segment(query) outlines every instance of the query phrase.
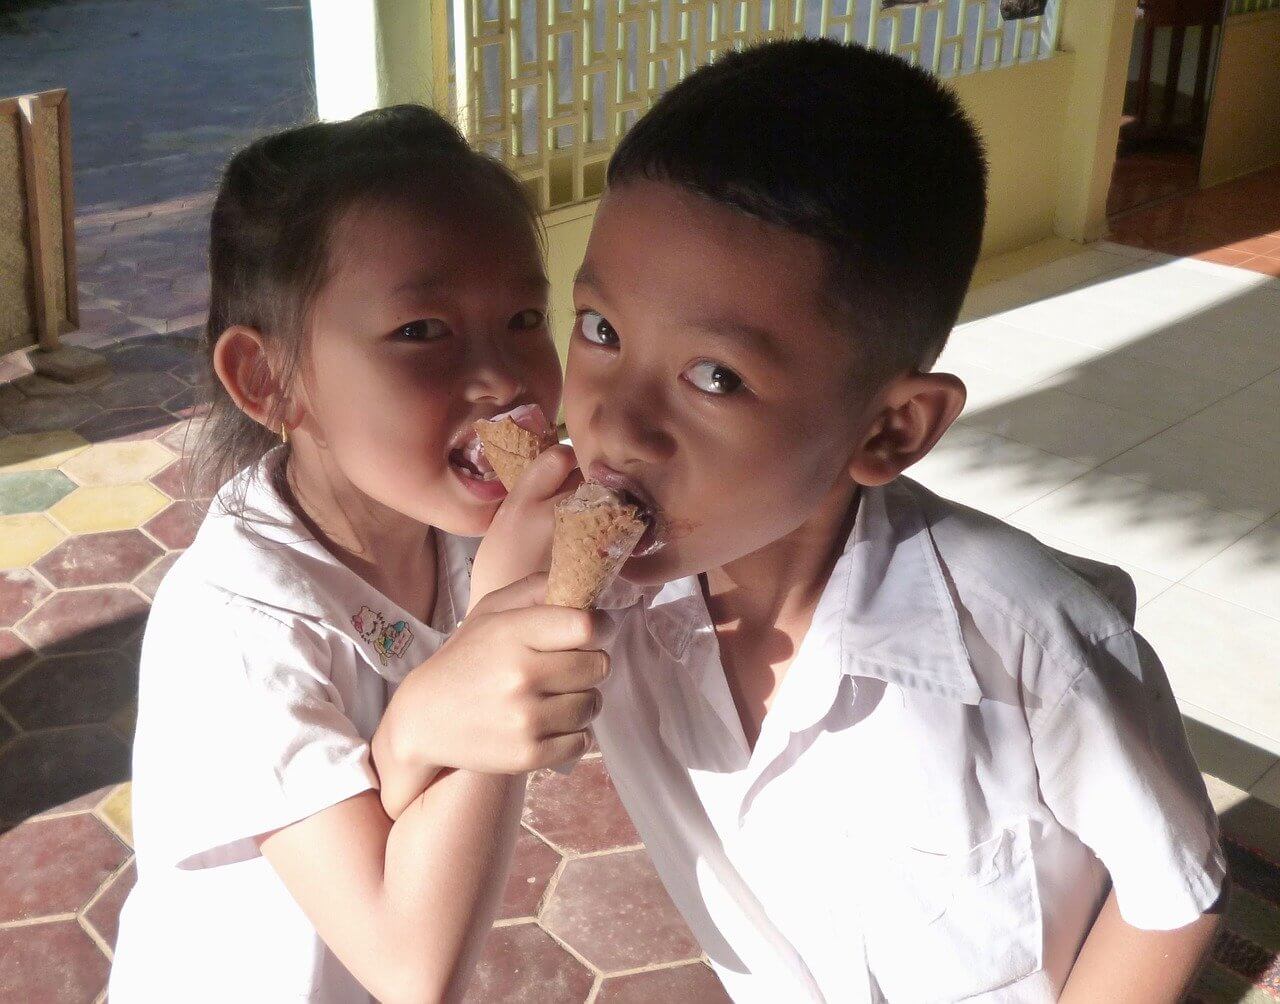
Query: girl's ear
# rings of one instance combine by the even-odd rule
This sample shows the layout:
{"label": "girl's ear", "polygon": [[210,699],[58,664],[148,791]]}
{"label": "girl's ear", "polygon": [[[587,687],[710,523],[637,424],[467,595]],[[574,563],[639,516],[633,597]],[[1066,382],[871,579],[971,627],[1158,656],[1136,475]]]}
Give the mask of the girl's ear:
{"label": "girl's ear", "polygon": [[855,483],[870,486],[885,485],[927,454],[961,413],[967,394],[964,383],[952,374],[914,372],[899,375],[879,394],[878,407],[849,463],[849,472]]}
{"label": "girl's ear", "polygon": [[[272,422],[279,422],[287,404],[282,398],[282,392],[272,372],[261,334],[253,328],[236,324],[225,330],[215,345],[212,360],[215,373],[234,402],[246,415],[265,427]],[[274,434],[279,429],[270,429]]]}

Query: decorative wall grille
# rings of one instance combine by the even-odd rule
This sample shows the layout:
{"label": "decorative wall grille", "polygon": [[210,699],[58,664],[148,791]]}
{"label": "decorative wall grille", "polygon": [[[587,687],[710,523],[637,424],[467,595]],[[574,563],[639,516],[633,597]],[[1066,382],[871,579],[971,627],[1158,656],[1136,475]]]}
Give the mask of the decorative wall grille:
{"label": "decorative wall grille", "polygon": [[1056,50],[1061,0],[1004,6],[1031,10],[1033,16],[1003,19],[1000,0],[763,0],[442,0],[451,4],[448,22],[452,99],[463,128],[478,147],[504,159],[531,188],[544,211],[599,195],[608,158],[621,136],[667,87],[724,52],[760,41],[805,35],[853,41],[887,51],[947,78],[1046,58]]}

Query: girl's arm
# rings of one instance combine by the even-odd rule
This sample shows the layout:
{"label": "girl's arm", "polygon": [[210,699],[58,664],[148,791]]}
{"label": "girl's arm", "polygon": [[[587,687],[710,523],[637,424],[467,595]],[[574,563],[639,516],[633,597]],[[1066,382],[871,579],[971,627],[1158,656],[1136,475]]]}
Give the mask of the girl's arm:
{"label": "girl's arm", "polygon": [[1211,910],[1184,927],[1169,931],[1145,930],[1131,926],[1122,919],[1113,889],[1096,919],[1069,977],[1060,1000],[1066,1004],[1093,1004],[1102,1000],[1124,1004],[1175,1004],[1188,991],[1213,943],[1221,921],[1226,899],[1225,891]]}
{"label": "girl's arm", "polygon": [[524,777],[454,772],[440,778],[393,823],[383,811],[376,792],[367,791],[261,839],[261,849],[328,946],[374,997],[388,1004],[415,1004],[460,998],[501,896],[524,795]]}

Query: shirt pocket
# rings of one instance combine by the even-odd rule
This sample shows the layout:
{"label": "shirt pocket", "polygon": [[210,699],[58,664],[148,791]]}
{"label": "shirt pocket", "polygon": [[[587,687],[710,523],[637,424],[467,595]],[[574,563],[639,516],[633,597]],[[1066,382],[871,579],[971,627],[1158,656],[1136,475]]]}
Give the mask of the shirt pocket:
{"label": "shirt pocket", "polygon": [[994,1000],[1022,1000],[1011,985],[1041,969],[1043,956],[1042,916],[1028,826],[1024,820],[963,851],[940,853],[907,846],[888,851],[868,886],[870,891],[865,926],[869,966],[889,1002],[958,1001],[1007,987],[1012,993],[994,996]]}

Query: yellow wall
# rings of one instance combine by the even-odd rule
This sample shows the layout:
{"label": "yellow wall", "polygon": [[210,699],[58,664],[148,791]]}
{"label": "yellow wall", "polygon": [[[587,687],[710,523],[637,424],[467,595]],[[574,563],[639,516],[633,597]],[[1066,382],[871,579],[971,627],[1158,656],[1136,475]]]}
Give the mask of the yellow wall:
{"label": "yellow wall", "polygon": [[1210,106],[1201,164],[1201,185],[1208,187],[1280,162],[1280,9],[1266,12],[1237,15],[1227,18]]}

